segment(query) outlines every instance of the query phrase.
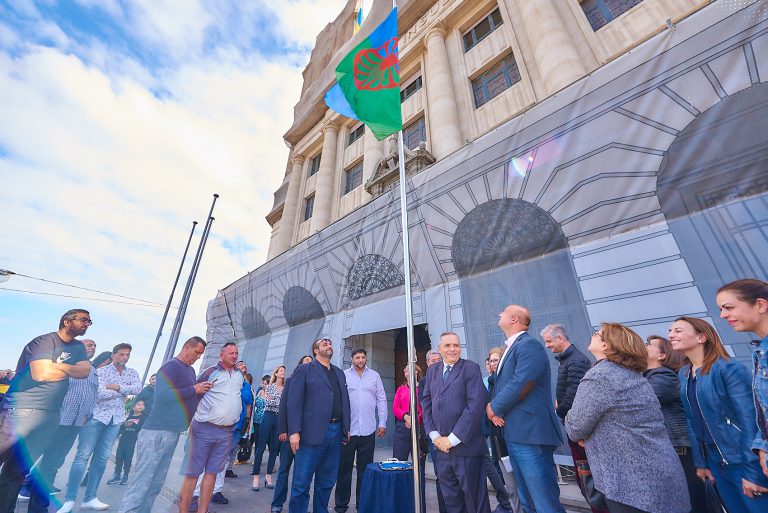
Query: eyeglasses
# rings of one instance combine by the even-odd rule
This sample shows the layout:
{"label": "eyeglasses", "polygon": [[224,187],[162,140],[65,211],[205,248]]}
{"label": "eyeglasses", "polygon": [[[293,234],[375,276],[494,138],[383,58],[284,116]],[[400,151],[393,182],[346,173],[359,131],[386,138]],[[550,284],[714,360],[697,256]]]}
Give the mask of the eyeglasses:
{"label": "eyeglasses", "polygon": [[489,359],[489,363],[499,363],[500,359]]}
{"label": "eyeglasses", "polygon": [[79,322],[90,326],[91,324],[92,326],[93,322],[90,318],[85,317],[81,317],[79,318],[76,317],[71,319],[71,320],[75,320],[79,321]]}
{"label": "eyeglasses", "polygon": [[598,331],[594,331],[592,335],[594,337],[596,336],[600,338],[601,339],[603,339],[603,335]]}

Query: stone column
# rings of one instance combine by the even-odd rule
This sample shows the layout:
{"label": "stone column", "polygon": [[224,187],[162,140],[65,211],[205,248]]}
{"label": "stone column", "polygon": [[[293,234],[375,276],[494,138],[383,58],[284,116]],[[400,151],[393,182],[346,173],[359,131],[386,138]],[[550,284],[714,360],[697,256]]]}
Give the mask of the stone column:
{"label": "stone column", "polygon": [[302,183],[304,156],[300,154],[294,154],[291,159],[292,167],[287,190],[275,246],[274,254],[278,255],[290,248],[292,242],[294,229],[296,225],[296,215],[301,209],[300,203],[303,201],[300,195],[301,188]]}
{"label": "stone column", "polygon": [[333,185],[338,143],[337,137],[339,128],[337,124],[333,122],[329,122],[323,126],[322,130],[324,138],[319,169],[316,177],[315,198],[311,229],[313,233],[322,229],[329,225],[331,221],[331,207],[333,203],[333,199],[334,189]]}
{"label": "stone column", "polygon": [[429,116],[430,142],[432,153],[438,160],[448,155],[462,146],[462,142],[457,105],[453,86],[452,77],[445,40],[446,33],[441,27],[434,27],[428,31],[425,37],[425,45],[427,49],[425,77]]}
{"label": "stone column", "polygon": [[[384,154],[384,141],[378,141],[370,129],[366,126],[364,134],[364,149],[363,172],[363,187],[374,174],[377,166]],[[367,203],[373,197],[365,190],[363,190],[363,204]]]}
{"label": "stone column", "polygon": [[516,0],[520,11],[522,23],[517,25],[525,29],[529,41],[532,47],[535,61],[548,95],[556,92],[587,74],[585,69],[557,9],[551,0]]}

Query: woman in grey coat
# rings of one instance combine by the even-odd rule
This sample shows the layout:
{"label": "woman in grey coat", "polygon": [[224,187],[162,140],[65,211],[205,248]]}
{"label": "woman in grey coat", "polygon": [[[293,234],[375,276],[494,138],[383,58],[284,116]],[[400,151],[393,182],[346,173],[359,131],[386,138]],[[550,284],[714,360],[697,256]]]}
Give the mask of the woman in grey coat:
{"label": "woman in grey coat", "polygon": [[586,373],[579,386],[571,409],[564,420],[569,438],[584,443],[596,489],[605,494],[610,513],[688,513],[691,509],[685,477],[680,462],[667,434],[662,413],[651,386],[641,373],[647,367],[647,355],[643,341],[636,333],[621,324],[603,323],[598,331],[594,333],[588,348],[598,362]]}

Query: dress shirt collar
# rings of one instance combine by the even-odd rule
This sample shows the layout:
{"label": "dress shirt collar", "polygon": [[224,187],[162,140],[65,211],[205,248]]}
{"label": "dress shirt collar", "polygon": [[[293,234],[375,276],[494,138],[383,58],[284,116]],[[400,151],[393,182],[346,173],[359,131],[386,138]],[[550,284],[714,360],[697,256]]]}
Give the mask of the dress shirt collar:
{"label": "dress shirt collar", "polygon": [[506,348],[498,364],[496,374],[499,373],[505,361],[506,357],[515,341],[524,333],[527,331],[520,331],[510,336],[505,342]]}

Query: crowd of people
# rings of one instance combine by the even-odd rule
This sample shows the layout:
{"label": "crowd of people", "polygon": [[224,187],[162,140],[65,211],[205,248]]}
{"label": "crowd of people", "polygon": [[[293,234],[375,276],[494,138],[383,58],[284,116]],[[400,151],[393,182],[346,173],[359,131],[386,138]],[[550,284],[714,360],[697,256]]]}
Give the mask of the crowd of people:
{"label": "crowd of people", "polygon": [[[498,325],[506,338],[504,346],[489,350],[484,377],[479,364],[461,357],[462,343],[457,333],[442,333],[437,349],[426,353],[427,371],[416,365],[416,382],[411,384],[407,366],[389,413],[382,377],[367,365],[366,349],[353,349],[350,367],[343,370],[333,364],[333,341],[319,338],[291,370],[281,364],[256,387],[234,341],[222,345],[218,363],[195,374],[192,366],[203,354],[207,344],[200,336],[187,339],[177,356],[164,364],[143,389],[137,372],[127,366],[133,348],[124,342],[95,358],[96,342],[81,338],[92,323],[88,310],[76,309],[63,314],[57,331],[37,337],[24,347],[15,371],[3,371],[0,378],[10,381],[0,406],[0,511],[13,512],[18,497],[29,497],[29,513],[48,512],[56,474],[77,442],[59,513],[72,512],[83,484],[82,509],[104,510],[110,507],[96,496],[117,439],[114,471],[107,485],[125,485],[120,513],[150,513],[165,481],[182,432],[188,431],[178,501],[179,513],[209,512],[210,503],[228,503],[222,492],[224,479],[235,476],[233,464],[248,463],[253,452],[252,490],[273,489],[271,513],[281,512],[287,500],[289,513],[307,513],[311,499],[314,513],[326,512],[335,487],[335,513],[345,513],[352,506],[352,473],[357,472],[353,507],[359,508],[366,466],[373,462],[376,440],[386,435],[388,415],[394,415],[393,458],[419,460],[422,473],[428,454],[434,464],[439,513],[490,513],[488,482],[496,492],[499,513],[564,513],[553,452],[567,441],[583,496],[594,513],[708,513],[724,506],[729,513],[768,512],[768,282],[745,278],[722,286],[715,297],[722,316],[735,331],[753,333],[752,371],[731,357],[716,330],[704,319],[682,316],[671,323],[667,336],[653,335],[644,340],[628,326],[604,321],[593,334],[588,347],[591,359],[570,342],[565,326],[550,323],[539,334],[541,341],[528,332],[533,314],[523,305],[509,305],[499,315]],[[553,353],[559,367],[553,392],[547,349]],[[415,426],[418,442],[414,455],[411,434]],[[262,484],[263,452],[269,452]],[[411,409],[412,386],[417,408]]]}

